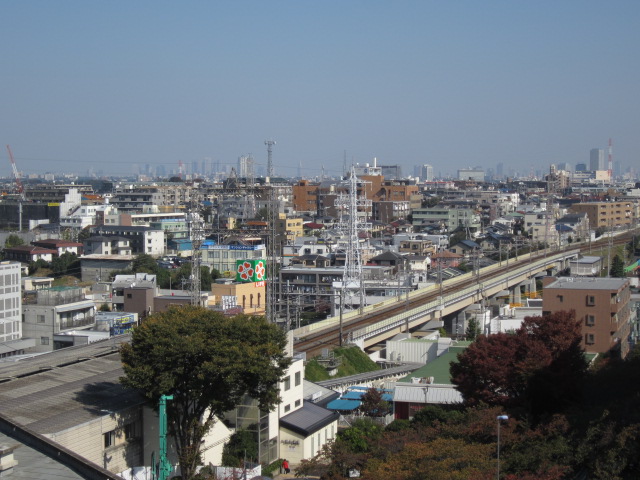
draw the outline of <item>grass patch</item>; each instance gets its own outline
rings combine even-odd
[[[333,378],[341,377],[378,370],[378,365],[373,361],[358,347],[345,347],[341,348],[336,348],[333,352],[336,357],[341,357],[342,363],[338,368],[337,373]],[[314,359],[310,359],[305,366],[305,378],[310,381],[314,382],[331,379],[328,372],[321,363]]]

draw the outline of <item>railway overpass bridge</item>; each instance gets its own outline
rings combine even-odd
[[[364,350],[397,334],[420,326],[432,321],[440,321],[447,315],[457,312],[470,305],[478,303],[506,290],[510,292],[510,296],[517,304],[521,286],[529,287],[536,276],[562,270],[568,267],[569,260],[577,257],[580,251],[576,249],[550,254],[542,254],[538,252],[522,255],[516,260],[503,261],[445,281],[441,285],[432,285],[358,310],[344,314],[341,319],[337,316],[294,330],[294,337],[300,345],[300,350],[311,351],[312,347],[304,347],[302,342],[311,337],[315,338],[342,336],[345,330],[349,343],[357,345]],[[366,318],[370,318],[371,322],[367,323]]]

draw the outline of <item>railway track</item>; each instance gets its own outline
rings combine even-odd
[[[494,276],[496,272],[483,273],[481,269],[479,278],[466,278],[462,280],[451,279],[443,282],[441,291],[430,290],[421,295],[412,298],[409,303],[399,302],[397,306],[388,307],[375,312],[360,316],[355,319],[343,322],[341,330],[339,326],[331,327],[320,331],[308,334],[294,342],[295,352],[304,352],[309,359],[321,354],[323,349],[331,350],[341,345],[340,338],[341,334],[344,343],[344,339],[348,338],[350,332],[357,330],[408,310],[428,303],[434,300],[439,296],[474,285],[478,282]],[[565,248],[553,251],[554,254],[564,251],[578,249],[583,253],[611,246],[613,247],[628,244],[635,231],[629,231],[612,238],[606,237],[589,243],[573,244]],[[529,258],[522,260],[510,259],[512,267],[523,265],[530,261]],[[531,260],[544,258],[546,254],[543,250],[538,253],[534,252]]]

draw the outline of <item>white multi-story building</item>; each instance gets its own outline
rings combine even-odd
[[[4,261],[0,263],[0,358],[17,354],[24,353],[24,349],[34,344],[25,345],[21,340],[22,336],[21,308],[22,310],[21,279],[21,266],[19,262]]]
[[[422,166],[422,179],[427,182],[430,182],[434,180],[433,166],[428,164],[426,164]]]

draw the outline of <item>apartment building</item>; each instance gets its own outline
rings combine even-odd
[[[629,200],[624,201],[606,202],[594,202],[578,203],[574,204],[570,207],[570,211],[574,213],[586,213],[588,217],[591,228],[602,228],[606,229],[624,227],[629,227],[636,224],[638,216],[638,205]]]
[[[582,322],[582,346],[587,353],[600,353],[615,352],[623,358],[629,353],[630,319],[631,315],[630,302],[630,281],[624,278],[562,277],[545,286],[543,292],[543,313],[552,313],[563,310],[575,310],[577,319]]]
[[[35,339],[34,352],[49,352],[66,346],[74,341],[68,336],[79,330],[87,330],[95,328],[95,317],[96,307],[93,300],[86,299],[82,288],[74,287],[54,287],[33,292],[36,294],[25,297],[22,314],[22,325],[24,337]]]

